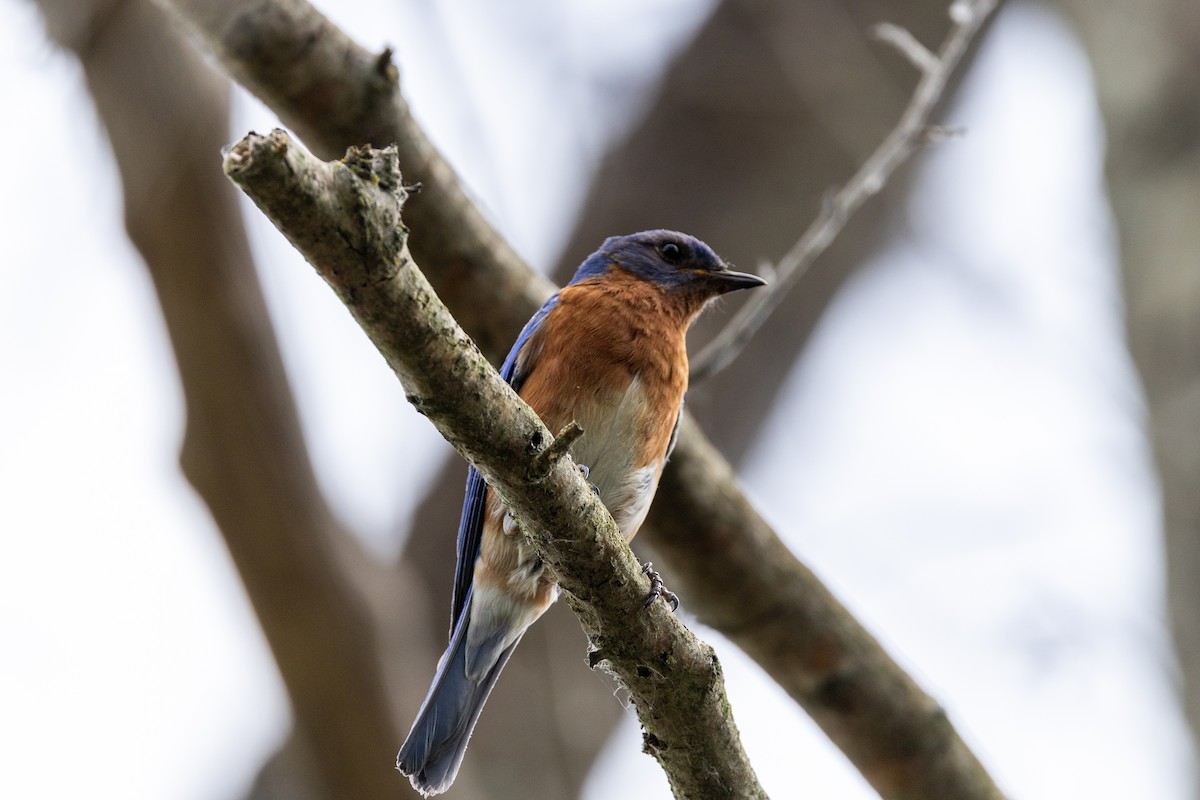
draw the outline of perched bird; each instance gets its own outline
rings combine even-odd
[[[523,328],[500,373],[554,432],[574,419],[584,431],[572,452],[627,540],[631,540],[646,517],[676,433],[689,373],[684,334],[707,303],[720,294],[764,284],[757,276],[733,271],[701,240],[677,232],[657,230],[610,238],[584,261],[569,284],[551,297]],[[484,702],[523,633],[555,600],[559,592],[534,551],[526,545],[501,501],[472,466],[469,471],[459,531],[450,641],[420,712],[397,757],[397,767],[423,796],[441,794],[453,783]]]

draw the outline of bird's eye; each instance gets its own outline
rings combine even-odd
[[[683,255],[682,250],[679,245],[673,242],[668,242],[660,246],[659,250],[662,257],[669,263],[677,263],[681,260]]]

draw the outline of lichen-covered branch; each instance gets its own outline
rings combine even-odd
[[[568,458],[556,459],[542,480],[528,480],[530,466],[553,442],[551,433],[500,377],[450,315],[412,259],[400,213],[406,197],[394,149],[356,148],[336,164],[320,161],[280,130],[264,137],[252,133],[227,152],[224,169],[307,258],[347,306],[404,385],[409,400],[483,474],[517,516],[564,589],[592,644],[594,663],[604,662],[628,689],[646,733],[646,749],[660,761],[678,797],[765,797],[742,748],[726,697],[721,668],[713,652],[662,606],[641,610],[649,585],[608,513]]]

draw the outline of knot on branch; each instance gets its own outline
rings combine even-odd
[[[374,74],[389,88],[393,88],[399,83],[399,72],[393,60],[394,51],[390,46],[386,46],[378,55],[375,59],[374,64]]]
[[[584,431],[575,421],[571,421],[559,431],[552,442],[537,453],[527,471],[527,476],[530,481],[537,482],[544,481],[551,471],[561,458],[568,454],[572,445],[583,435]],[[539,431],[530,439],[530,448],[536,450],[541,447],[542,437]]]
[[[276,128],[265,136],[252,131],[237,142],[222,148],[223,166],[224,172],[233,179],[248,173],[255,167],[255,156],[259,154],[268,154],[273,157],[287,152],[289,143],[288,134],[281,129]]]
[[[397,147],[393,144],[379,150],[368,144],[348,148],[339,165],[345,169],[338,171],[337,180],[351,199],[353,224],[343,230],[343,234],[360,257],[358,268],[361,280],[346,278],[344,283],[362,285],[390,281],[409,260],[406,255],[407,229],[402,220],[403,206],[413,188],[404,185],[400,169]]]
[[[407,191],[402,185],[397,148],[394,144],[381,149],[377,149],[368,144],[348,147],[342,162],[354,174],[361,179],[371,182],[382,190],[394,194],[398,194],[397,200],[402,203],[407,196]]]
[[[642,752],[653,757],[657,758],[662,751],[669,749],[670,745],[651,732],[647,731],[643,731],[643,745]]]
[[[937,143],[952,139],[966,137],[967,130],[965,126],[927,125],[923,131],[923,138],[925,143]]]

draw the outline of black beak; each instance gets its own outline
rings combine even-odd
[[[752,274],[728,270],[724,270],[710,273],[710,280],[713,287],[719,294],[766,285],[766,281],[760,277]]]

